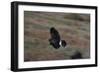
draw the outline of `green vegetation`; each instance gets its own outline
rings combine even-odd
[[[72,55],[77,51],[78,51],[82,54],[83,58],[89,58],[90,56],[90,25],[90,15],[88,14],[83,14],[67,13],[56,13],[38,12],[24,11],[24,61],[33,61],[50,60],[57,60],[70,59],[71,54]],[[63,40],[64,39],[67,43],[67,48],[63,48],[61,47],[58,49],[53,48],[49,43],[50,33],[49,31],[51,27],[55,27],[59,32]]]

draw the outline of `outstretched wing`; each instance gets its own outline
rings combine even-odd
[[[53,27],[50,29],[51,38],[59,42],[60,40],[60,36],[58,31]]]

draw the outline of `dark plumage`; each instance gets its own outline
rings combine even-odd
[[[49,39],[50,45],[51,45],[55,48],[57,49],[61,46],[65,47],[66,46],[66,42],[63,40],[61,40],[59,32],[53,27],[50,29],[51,38]],[[60,43],[61,41],[61,45]]]

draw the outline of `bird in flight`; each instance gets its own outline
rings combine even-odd
[[[53,26],[51,29],[50,27],[50,32],[51,38],[49,39],[50,45],[51,45],[56,49],[60,48],[62,45],[62,47],[66,47],[66,45],[67,45],[65,40],[61,40],[61,38],[59,33]]]

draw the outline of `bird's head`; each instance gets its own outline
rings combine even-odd
[[[65,40],[61,40],[59,44],[63,47],[66,47],[67,44]]]

